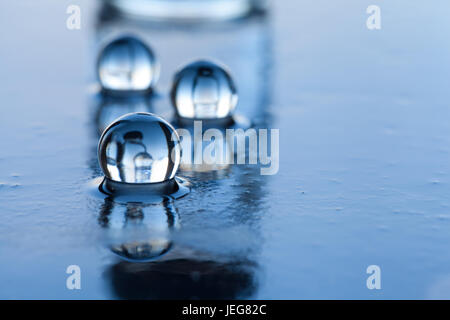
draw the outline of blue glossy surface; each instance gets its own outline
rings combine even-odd
[[[234,166],[218,174],[182,174],[195,184],[190,195],[173,202],[180,219],[180,227],[174,234],[173,247],[160,261],[135,265],[123,262],[107,248],[100,220],[104,203],[88,194],[88,183],[100,175],[96,154],[98,134],[95,118],[97,103],[91,87],[95,80],[95,57],[103,41],[116,27],[98,23],[96,3],[81,0],[82,28],[78,32],[65,29],[67,1],[26,1],[0,4],[2,37],[1,64],[0,169],[0,298],[86,298],[173,297],[174,293],[181,297],[306,298],[450,298],[450,112],[449,103],[450,45],[447,34],[449,1],[382,1],[382,30],[370,31],[365,27],[367,1],[275,1],[267,22],[237,22],[228,28],[192,28],[192,39],[182,31],[153,26],[141,32],[160,58],[162,68],[152,112],[163,114],[171,108],[167,93],[174,70],[195,58],[213,56],[231,69],[241,97],[236,111],[280,130],[280,171],[272,177],[260,176],[257,167]],[[66,290],[66,266],[77,263],[82,269],[82,290]],[[366,289],[366,268],[375,263],[382,269],[382,291]]]

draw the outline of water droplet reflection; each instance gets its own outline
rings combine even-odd
[[[151,104],[152,97],[148,95],[136,95],[123,97],[101,94],[97,112],[95,116],[95,121],[97,128],[97,132],[100,134],[113,122],[120,117],[129,113],[144,112],[148,113],[153,111]]]
[[[233,162],[234,154],[232,146],[225,136],[225,132],[217,130],[210,140],[204,140],[204,137],[200,135],[196,135],[191,132],[189,136],[180,135],[181,145],[183,151],[180,164],[180,168],[182,171],[196,174],[197,173],[216,172],[220,171],[222,172],[227,170]]]
[[[107,275],[114,298],[125,299],[242,299],[251,297],[255,292],[258,286],[255,276],[256,265],[252,262],[243,260],[222,262],[215,260],[213,256],[208,259],[182,258],[177,259],[161,260],[144,264],[131,263],[123,261],[110,267],[107,271]]]
[[[140,203],[134,203],[130,202],[125,204],[117,203],[111,198],[106,198],[100,212],[99,221],[100,225],[106,229],[105,240],[107,246],[111,248],[111,251],[127,261],[140,262],[146,262],[154,260],[160,257],[166,253],[171,249],[172,245],[171,235],[173,231],[179,228],[178,216],[172,202],[168,199],[159,205],[152,205]]]
[[[259,254],[266,243],[260,233],[260,220],[266,213],[270,204],[264,202],[268,190],[265,186],[268,179],[262,179],[257,169],[252,166],[232,166],[222,170],[214,171],[204,168],[197,172],[184,171],[183,175],[189,175],[196,186],[195,192],[177,202],[183,222],[183,229],[173,235],[174,244],[168,253],[156,261],[145,263],[134,263],[126,261],[115,262],[106,269],[105,276],[112,298],[139,299],[152,299],[165,298],[169,299],[198,298],[217,299],[252,298],[258,289],[258,279],[261,275],[258,265]],[[239,98],[239,112],[266,128],[271,120],[269,111],[271,86],[273,79],[271,72],[272,50],[271,36],[272,30],[270,20],[262,16],[257,16],[232,22],[191,24],[142,20],[109,11],[104,5],[98,16],[97,33],[99,39],[116,30],[131,30],[158,44],[158,53],[162,60],[165,72],[159,83],[164,88],[172,86],[170,76],[177,71],[180,54],[188,61],[204,56],[214,57],[225,63],[233,72],[235,82],[240,91]],[[180,38],[189,39],[189,46],[185,46],[182,53],[175,51],[180,42]],[[210,128],[230,128],[228,121],[218,121],[219,125],[211,124]],[[186,119],[187,125],[181,124],[182,129],[188,127],[193,119]],[[217,175],[226,174],[226,179],[218,179]],[[213,123],[212,118],[202,124]],[[244,215],[241,208],[246,208]],[[231,117],[235,120],[237,113]]]

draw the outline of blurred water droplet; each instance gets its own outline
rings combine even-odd
[[[188,65],[176,74],[173,83],[171,94],[172,102],[178,115],[183,118],[194,119],[218,119],[231,116],[235,108],[238,99],[234,83],[229,73],[221,67],[213,63],[205,61],[200,61]]]
[[[108,44],[101,52],[99,56],[97,65],[98,71],[98,77],[103,89],[114,92],[123,92],[146,91],[152,88],[155,84],[159,76],[159,68],[155,56],[150,48],[137,38],[126,36],[117,39]]]

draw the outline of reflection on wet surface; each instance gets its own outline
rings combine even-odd
[[[121,258],[107,267],[104,276],[113,297],[128,299],[138,298],[147,299],[207,298],[214,299],[251,298],[257,291],[259,279],[262,273],[256,261],[263,241],[258,231],[259,220],[264,212],[263,191],[265,187],[254,168],[236,168],[226,177],[216,176],[212,177],[205,173],[191,172],[189,179],[196,185],[193,192],[184,198],[174,201],[166,201],[158,205],[146,205],[142,203],[117,203],[110,197],[90,208],[99,207],[98,221],[104,232],[102,238],[103,245]]]
[[[115,262],[107,267],[104,274],[113,298],[163,299],[182,298],[201,298],[217,299],[250,298],[256,294],[259,280],[263,272],[258,265],[258,256],[263,244],[258,224],[264,213],[264,191],[266,182],[256,166],[246,165],[237,166],[217,163],[196,165],[191,157],[185,164],[181,163],[179,174],[188,178],[193,185],[191,194],[174,202],[173,206],[178,208],[179,228],[174,232],[170,232],[170,241],[159,241],[157,245],[150,241],[134,242],[114,246],[113,250],[125,261]],[[268,77],[270,66],[264,20],[260,16],[256,22],[253,16],[248,27],[244,21],[222,25],[226,29],[230,29],[236,41],[241,35],[241,29],[250,34],[239,45],[247,46],[251,53],[245,56],[236,55],[231,61],[231,67],[245,65],[245,79],[239,78],[238,83],[243,83],[241,103],[237,106],[238,112],[250,117],[260,125],[267,125],[270,120],[267,116],[270,91]],[[126,28],[149,39],[162,58],[166,56],[165,49],[178,43],[177,39],[171,37],[169,31],[175,27],[163,24],[140,24],[134,25],[134,21],[114,15],[108,16],[107,8],[103,8],[98,26],[100,41],[117,28]],[[104,102],[97,119],[109,119],[96,122],[100,128],[113,117],[120,114],[122,105],[124,113],[132,109],[138,110],[143,106],[142,101],[130,100],[130,103]],[[210,30],[210,25],[203,29],[196,25],[194,38],[202,43],[203,50],[215,42],[209,43],[216,37]],[[162,63],[162,86],[169,93],[169,83],[180,65],[172,61],[168,64]],[[127,203],[121,210],[124,220],[131,208],[138,215],[131,221],[141,221],[148,213],[141,204]],[[100,221],[108,233],[113,202],[105,200],[100,210]],[[192,148],[198,141],[182,139],[182,147],[186,156],[191,156],[187,148]],[[213,91],[203,92],[198,103],[211,102]],[[227,128],[228,122],[216,123],[212,120],[210,125],[205,121],[205,127]],[[146,261],[145,256],[150,257],[150,262],[130,262],[130,255]],[[174,111],[168,95],[163,104]],[[223,152],[229,153],[229,146],[225,140]],[[191,62],[199,58],[193,51]],[[208,143],[203,142],[202,149],[208,148]],[[183,26],[177,32],[185,33]],[[223,31],[219,26],[218,32],[223,35]],[[188,53],[183,61],[189,61]],[[262,74],[266,81],[260,82]],[[194,44],[188,48],[196,49]]]
[[[127,113],[140,112],[147,112],[152,113],[153,111],[151,104],[153,98],[152,95],[148,95],[118,96],[113,96],[106,94],[100,94],[98,98],[97,111],[94,117],[97,127],[98,137],[100,137],[101,133],[115,120]]]
[[[98,220],[101,227],[106,229],[106,243],[114,253],[128,261],[140,262],[151,261],[163,255],[169,251],[172,246],[171,233],[179,228],[179,219],[176,210],[170,200],[166,200],[160,205],[148,205],[141,203],[131,203],[121,204],[114,202],[114,199],[108,197],[104,200],[104,204],[101,207]]]
[[[177,259],[145,264],[133,264],[125,262],[120,262],[107,269],[105,275],[108,279],[112,294],[115,298],[126,299],[223,299],[248,298],[252,296],[257,288],[257,284],[253,272],[254,267],[252,263],[241,261],[236,262],[220,263],[210,260],[201,261],[201,260]]]
[[[38,299],[92,299],[132,297],[132,290],[119,295],[114,288],[114,274],[125,274],[124,280],[139,275],[139,268],[150,270],[148,278],[166,272],[159,267],[170,265],[169,261],[195,261],[185,269],[200,270],[198,261],[210,261],[211,269],[242,267],[256,285],[248,285],[249,290],[227,290],[229,296],[239,295],[258,298],[420,299],[449,297],[450,189],[450,117],[448,81],[450,44],[442,30],[449,30],[450,22],[445,14],[450,8],[450,2],[441,0],[429,4],[403,0],[383,2],[384,23],[380,31],[367,30],[364,25],[365,9],[358,1],[273,1],[272,16],[254,17],[230,23],[196,25],[136,22],[116,17],[99,20],[94,0],[78,0],[82,10],[82,29],[69,32],[64,25],[65,2],[42,0],[30,10],[24,10],[25,4],[14,1],[0,3],[2,14],[15,19],[0,19],[2,34],[1,60],[4,76],[0,89],[3,104],[0,131],[0,216],[0,297]],[[97,158],[98,128],[95,119],[97,107],[88,91],[95,78],[95,59],[103,45],[123,31],[139,34],[154,50],[161,62],[161,77],[156,86],[157,99],[149,99],[153,112],[170,120],[172,109],[168,95],[175,71],[197,58],[214,58],[227,65],[233,73],[240,94],[236,110],[262,127],[269,125],[280,129],[280,171],[274,176],[262,178],[253,166],[230,166],[224,170],[197,172],[191,169],[178,173],[187,177],[194,186],[189,195],[174,202],[180,221],[180,228],[170,232],[171,248],[165,255],[151,262],[129,263],[112,252],[107,242],[109,231],[97,223],[105,199],[92,199],[86,190],[87,183],[102,175]],[[382,269],[382,291],[366,289],[366,267],[377,263]],[[66,290],[66,266],[78,264],[82,271],[82,290]],[[200,297],[202,293],[219,296],[222,281],[212,282],[217,291],[184,285]],[[169,226],[162,206],[155,209],[164,225]],[[148,285],[143,291],[161,292],[165,288]],[[126,201],[119,201],[125,205],[118,216],[125,220]],[[168,267],[170,274],[176,276],[176,268]],[[151,215],[152,210],[144,208],[141,213]]]
[[[74,175],[67,181],[60,177],[67,190],[57,190],[62,184],[55,183],[54,191],[62,197],[44,216],[43,222],[36,224],[36,229],[45,225],[50,235],[60,234],[54,245],[71,250],[69,259],[57,263],[78,263],[86,278],[82,294],[88,297],[127,298],[205,298],[214,299],[251,298],[257,294],[262,273],[258,260],[263,242],[259,223],[265,212],[264,197],[266,181],[254,166],[207,166],[199,168],[185,167],[178,173],[187,177],[192,184],[192,192],[187,196],[176,200],[167,199],[159,203],[149,203],[112,196],[92,197],[81,189],[90,179],[102,177],[97,157],[97,145],[100,134],[117,118],[132,112],[154,112],[160,114],[160,110],[173,112],[169,95],[170,82],[176,70],[183,65],[178,59],[171,59],[178,53],[170,48],[179,44],[178,38],[169,37],[171,26],[154,24],[149,28],[145,24],[136,28],[148,36],[155,36],[160,44],[155,51],[164,56],[166,69],[161,84],[153,95],[137,95],[129,96],[111,95],[104,92],[89,96],[84,118],[89,125],[72,121],[70,146],[81,145],[88,153],[79,152],[82,156],[80,163],[87,163],[81,178]],[[217,29],[221,36],[230,35],[231,43],[247,53],[234,55],[230,58],[217,57],[232,69],[243,65],[245,70],[236,82],[245,84],[238,109],[252,119],[265,119],[267,108],[267,81],[261,84],[258,79],[269,70],[266,46],[267,36],[263,17],[251,17],[248,24],[243,20],[225,24]],[[131,150],[133,171],[116,175],[138,182],[148,179],[149,170],[159,158],[158,153],[148,149],[148,136],[144,130],[126,130],[117,136],[118,144],[108,150],[111,157],[105,163],[113,164]],[[213,40],[218,38],[210,29],[197,26],[194,37],[198,44],[188,47],[196,50],[184,53],[183,62],[187,63],[205,55],[216,56]],[[104,45],[103,40],[122,29],[124,20],[112,18],[99,22],[96,30],[98,49]],[[103,278],[86,270],[94,263],[103,274]],[[65,163],[75,167],[80,159],[71,155]],[[69,236],[75,232],[83,232],[75,241]],[[50,218],[51,212],[61,212],[58,219]],[[70,293],[54,290],[62,297],[69,297]],[[64,119],[56,118],[65,133]],[[56,134],[51,140],[63,147]],[[188,31],[181,27],[176,31],[186,35]],[[42,250],[32,250],[38,258]],[[37,208],[43,203],[36,202],[32,205]],[[93,59],[98,54],[98,50],[92,52]],[[24,206],[31,203],[23,200]],[[79,214],[67,214],[72,211]]]
[[[182,148],[183,152],[180,164],[180,170],[181,174],[186,173],[207,173],[211,172],[220,174],[224,171],[228,171],[231,165],[229,159],[233,159],[234,155],[229,143],[224,134],[220,136],[216,136],[209,141],[204,141],[202,136],[191,135],[189,132],[189,135],[184,136],[180,135]],[[201,162],[198,158],[201,158]]]

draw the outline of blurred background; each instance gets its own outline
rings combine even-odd
[[[23,0],[0,3],[1,48],[0,187],[0,299],[75,299],[180,298],[307,299],[450,298],[450,115],[449,102],[450,46],[445,32],[450,26],[446,13],[450,8],[448,1],[438,0],[430,4],[420,1],[324,1],[184,0],[80,1]],[[280,129],[280,170],[275,176],[261,176],[258,166],[235,165],[222,168],[185,168],[178,173],[192,182],[193,189],[187,197],[157,205],[123,203],[97,197],[91,190],[94,179],[101,176],[96,151],[99,134],[108,122],[129,111],[150,111],[171,119],[173,112],[168,95],[174,73],[186,64],[200,58],[210,58],[229,67],[240,95],[236,111],[252,120],[256,127]],[[139,35],[154,51],[161,64],[161,77],[152,96],[128,101],[99,97],[95,69],[98,52],[108,41],[124,33]],[[138,262],[127,242],[136,229],[143,233],[144,262]],[[81,267],[81,290],[66,289],[66,267],[75,264]],[[368,290],[366,269],[370,264],[381,267],[381,290]],[[366,25],[368,5],[381,7],[381,30],[369,30]],[[66,25],[69,5],[80,6],[82,28],[70,30]]]

